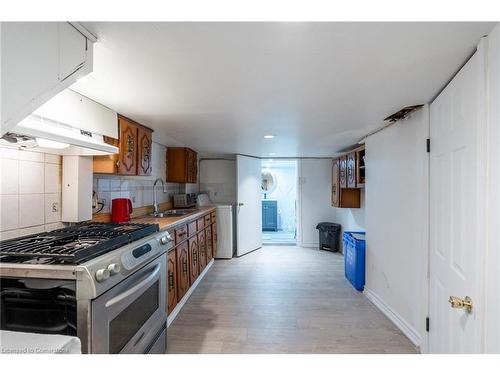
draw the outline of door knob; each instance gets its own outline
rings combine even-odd
[[[470,297],[467,296],[463,299],[454,296],[450,296],[449,301],[448,301],[450,304],[452,308],[463,309],[464,309],[469,313],[471,313],[473,308],[473,303]]]
[[[240,207],[244,205],[244,203],[238,203],[239,208]]]

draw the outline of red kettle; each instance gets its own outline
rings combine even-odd
[[[130,215],[133,211],[132,204],[131,200],[127,198],[118,198],[112,200],[112,215],[111,222],[116,223],[128,222],[130,219]]]

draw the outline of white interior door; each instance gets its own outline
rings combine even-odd
[[[430,319],[429,348],[430,353],[472,353],[481,351],[481,291],[480,278],[485,236],[484,227],[485,222],[484,217],[485,198],[484,189],[485,178],[484,139],[484,50],[481,47],[446,88],[430,106],[430,132],[431,144],[430,167],[430,286],[429,315]],[[453,308],[449,302],[450,295],[463,299],[467,296],[472,299],[473,307],[470,313],[464,308]]]
[[[237,164],[236,168],[237,180],[237,205],[236,209],[237,221],[237,248],[236,255],[240,256],[257,249],[262,246],[261,187],[261,160],[257,158],[237,155]]]

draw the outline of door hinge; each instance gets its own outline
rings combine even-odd
[[[426,141],[426,149],[427,153],[430,153],[430,138],[427,138]]]
[[[429,317],[426,317],[426,332],[429,332],[430,326],[430,321]]]

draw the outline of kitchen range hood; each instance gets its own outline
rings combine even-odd
[[[68,89],[59,94],[19,123],[1,138],[0,144],[8,146],[41,151],[54,154],[69,155],[104,155],[118,153],[118,148],[105,142],[105,137],[118,138],[117,113],[73,91]]]
[[[42,151],[64,155],[102,155],[118,153],[118,148],[104,142],[104,137],[99,134],[77,128],[32,114],[18,124],[12,131],[4,135],[2,144],[6,145],[15,146],[27,149],[38,149]]]

